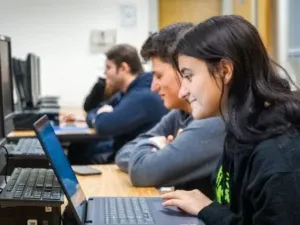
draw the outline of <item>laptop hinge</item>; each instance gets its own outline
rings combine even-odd
[[[90,218],[91,216],[91,209],[93,209],[93,207],[91,207],[90,212],[88,209],[89,205],[93,203],[92,201],[95,199],[91,198],[90,199],[89,198],[87,202],[86,200],[85,209],[85,224],[89,224],[88,223],[92,224],[93,222],[92,218]]]
[[[86,224],[87,222],[86,223],[87,218],[88,206],[88,202],[86,199],[85,201],[80,204],[83,204],[83,208],[81,217],[81,221],[85,221]]]

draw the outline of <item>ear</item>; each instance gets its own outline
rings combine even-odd
[[[128,73],[130,73],[131,70],[129,66],[126,62],[122,62],[119,68],[121,71]]]
[[[232,62],[228,60],[224,59],[223,58],[220,62],[219,67],[219,74],[222,78],[224,82],[225,85],[230,83],[232,79],[233,71],[233,67],[234,69]]]

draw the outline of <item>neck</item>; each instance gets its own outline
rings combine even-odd
[[[130,74],[128,76],[127,74],[125,78],[124,79],[123,86],[122,84],[121,90],[124,94],[125,93],[132,82],[136,79],[136,75]]]
[[[183,108],[182,110],[187,113],[191,113],[192,110],[190,105],[188,104],[186,104]]]
[[[180,110],[181,110],[187,113],[191,113],[192,110],[190,105],[186,100],[182,99],[182,104],[180,108]]]

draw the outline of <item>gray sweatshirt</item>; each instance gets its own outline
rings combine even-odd
[[[159,136],[165,136],[171,135],[176,136],[179,129],[185,128],[189,123],[193,121],[193,119],[191,115],[182,111],[178,110],[171,110],[167,115],[163,116],[160,122],[155,126],[147,132],[142,134],[122,147],[118,152],[115,159],[115,162],[122,171],[128,173],[129,161],[130,157],[135,151],[139,151],[135,146],[141,142],[150,142],[148,139],[152,137]],[[152,146],[149,146],[149,151],[156,145],[151,142]]]
[[[128,171],[132,182],[134,186],[176,186],[188,182],[200,180],[209,177],[214,170],[220,158],[223,149],[223,145],[225,134],[225,130],[224,123],[220,117],[217,117],[192,121],[191,117],[188,117],[178,110],[173,110],[164,117],[155,127],[145,134],[140,136],[136,139],[123,147],[117,155],[116,162],[124,172],[128,165]],[[148,140],[150,137],[159,136],[176,135],[179,128],[184,128],[182,133],[162,149],[155,152],[151,152],[152,147],[158,147],[152,142]]]

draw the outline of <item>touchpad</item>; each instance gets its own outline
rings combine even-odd
[[[190,217],[191,217],[190,215],[184,212],[180,209],[177,207],[172,206],[164,207],[161,203],[155,202],[154,204],[157,211],[161,212],[168,215],[173,216]]]
[[[196,217],[188,214],[184,212],[180,209],[176,207],[164,207],[161,200],[156,200],[152,201],[151,201],[153,210],[150,210],[153,212],[156,223],[157,224],[161,224],[170,225],[168,224],[177,225],[183,224],[200,225],[204,225],[204,223]]]

